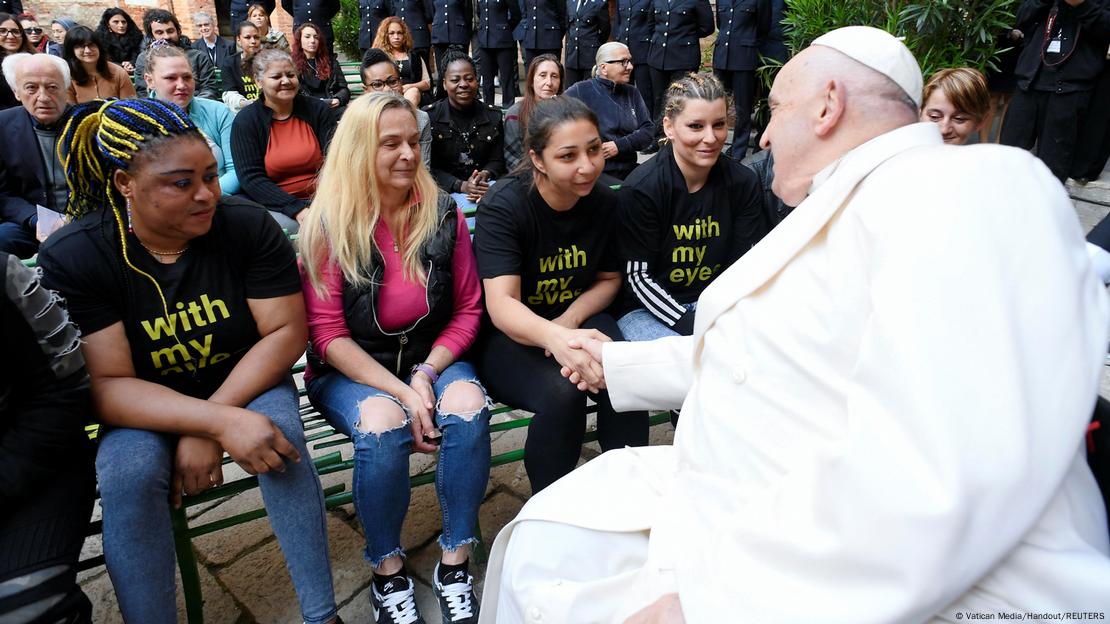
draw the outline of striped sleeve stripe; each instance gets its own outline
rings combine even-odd
[[[686,311],[684,307],[675,300],[649,276],[647,262],[628,261],[626,269],[629,277],[629,281],[636,296],[651,313],[670,326],[674,325]]]

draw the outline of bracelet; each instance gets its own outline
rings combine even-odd
[[[431,365],[425,362],[414,365],[411,369],[410,375],[415,375],[415,373],[420,372],[424,373],[429,379],[432,384],[434,384],[438,381],[439,375]]]

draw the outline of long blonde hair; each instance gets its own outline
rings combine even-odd
[[[298,242],[303,268],[318,296],[326,297],[322,279],[322,267],[330,261],[338,264],[347,282],[357,287],[365,287],[370,284],[376,246],[374,232],[382,215],[376,170],[381,118],[386,110],[403,109],[416,117],[414,108],[407,100],[393,93],[366,93],[348,106],[336,130],[317,181],[315,196],[300,231]],[[410,197],[419,199],[408,208],[403,232],[395,232],[402,260],[402,270],[406,279],[424,284],[427,278],[419,256],[422,246],[434,234],[438,224],[439,189],[417,153],[415,160],[418,168]]]

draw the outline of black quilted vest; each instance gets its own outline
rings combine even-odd
[[[438,227],[421,250],[421,262],[428,276],[426,293],[429,312],[410,326],[394,332],[386,332],[379,326],[376,316],[376,299],[384,270],[382,257],[375,251],[374,266],[369,286],[355,287],[344,279],[342,292],[344,315],[351,337],[361,348],[389,371],[404,380],[413,365],[424,361],[437,337],[452,318],[454,305],[452,263],[458,224],[455,203],[447,194],[440,194],[437,210]],[[322,375],[334,370],[319,358],[310,344],[307,356],[316,374]]]

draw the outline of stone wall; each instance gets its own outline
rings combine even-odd
[[[99,22],[101,15],[106,8],[117,6],[127,11],[136,22],[141,26],[143,14],[148,10],[158,8],[172,11],[181,22],[183,33],[193,39],[197,37],[191,16],[201,10],[213,15],[227,15],[227,0],[218,3],[213,0],[111,0],[107,2],[101,0],[24,0],[25,9],[35,14],[41,24],[48,25],[52,18],[67,17],[74,19],[79,23],[94,28]],[[274,27],[288,34],[292,32],[292,17],[282,9],[279,3],[271,18]],[[221,30],[226,32],[230,30],[231,25],[221,24]]]

